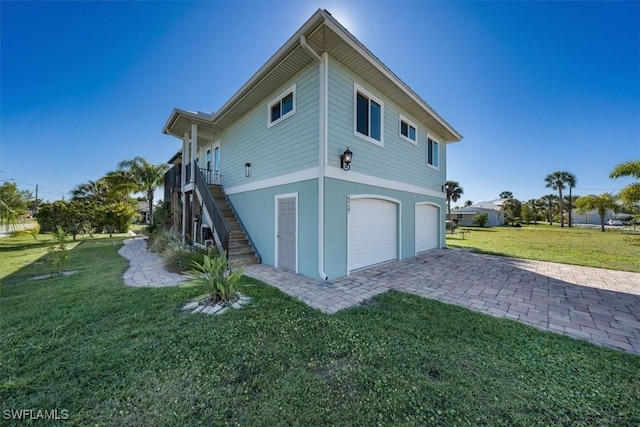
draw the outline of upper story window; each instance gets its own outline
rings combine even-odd
[[[284,120],[292,115],[296,112],[295,98],[296,90],[296,86],[294,85],[268,104],[267,110],[268,118],[267,126],[270,127]]]
[[[417,145],[417,129],[414,123],[413,123],[403,116],[399,114],[400,128],[399,129],[401,137],[416,145]]]
[[[427,139],[427,151],[428,149],[427,158],[427,164],[432,167],[439,168],[439,143],[433,139],[429,136]]]
[[[384,110],[384,106],[383,102],[376,98],[354,83],[354,100],[355,104],[354,109],[354,134],[378,145],[383,145]]]

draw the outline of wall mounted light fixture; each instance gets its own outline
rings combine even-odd
[[[245,162],[245,177],[250,177],[251,169],[251,163],[247,162],[246,164]]]
[[[348,147],[347,148],[344,152],[340,157],[341,163],[341,167],[346,171],[350,170],[350,164],[352,161],[352,157],[353,153],[350,151]]]

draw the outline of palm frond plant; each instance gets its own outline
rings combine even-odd
[[[61,227],[57,225],[56,231],[52,233],[54,237],[54,243],[49,249],[51,260],[53,264],[57,271],[57,275],[62,275],[62,270],[64,266],[68,261],[69,255],[67,247],[68,239],[68,235],[65,230]]]
[[[222,251],[218,256],[205,255],[202,263],[195,261],[191,262],[193,267],[188,273],[195,283],[204,286],[211,296],[214,302],[219,301],[227,303],[234,297],[237,291],[238,283],[243,274],[243,269],[232,269],[229,264],[226,252]]]

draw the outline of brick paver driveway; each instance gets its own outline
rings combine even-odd
[[[462,306],[496,316],[509,318],[547,330],[589,340],[598,344],[640,354],[640,274],[610,270],[511,258],[482,255],[460,250],[433,250],[413,258],[377,266],[334,281],[321,283],[286,271],[263,265],[247,267],[246,274],[273,285],[284,292],[299,298],[306,303],[327,313],[334,313],[342,309],[356,305],[380,293],[393,289]]]

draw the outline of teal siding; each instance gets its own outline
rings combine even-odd
[[[318,181],[315,179],[253,191],[232,194],[228,196],[262,257],[262,263],[269,265],[275,265],[275,229],[276,195],[298,193],[298,266],[300,274],[318,279]]]
[[[367,194],[384,196],[399,200],[401,204],[400,211],[401,232],[400,253],[402,259],[413,257],[415,253],[415,204],[421,202],[430,202],[440,207],[440,247],[446,247],[444,230],[445,216],[445,201],[442,199],[406,192],[326,178],[325,183],[325,272],[331,280],[347,274],[347,196]]]
[[[357,172],[410,184],[441,192],[441,185],[446,181],[446,145],[436,133],[428,132],[440,141],[440,169],[436,170],[427,166],[427,129],[379,93],[332,58],[329,67],[329,140],[328,155],[329,165],[339,167],[339,156],[348,146],[354,154],[351,170]],[[384,102],[384,147],[378,146],[354,135],[354,81],[366,90]],[[399,132],[399,112],[418,126],[418,142],[417,146],[400,137]]]
[[[317,64],[312,64],[264,100],[242,118],[221,133],[214,135],[214,141],[221,140],[221,156],[222,184],[226,187],[231,187],[315,167],[318,163],[319,129],[319,76]],[[269,128],[267,126],[267,105],[276,97],[296,83],[296,114]],[[247,179],[244,174],[244,164],[251,162],[251,176]]]

